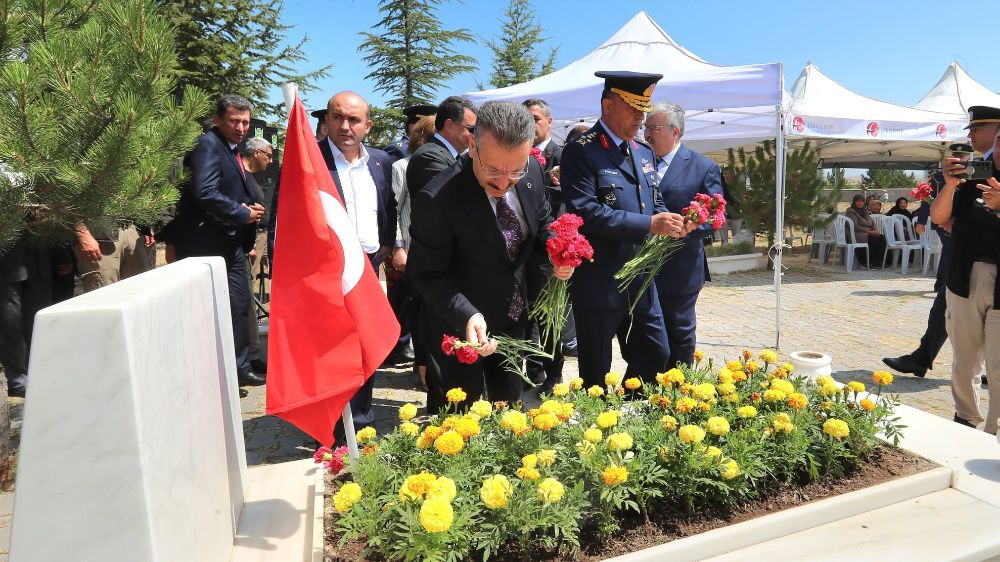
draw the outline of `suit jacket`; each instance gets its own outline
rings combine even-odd
[[[456,159],[445,145],[437,137],[433,137],[411,155],[406,174],[407,186],[411,197],[415,198],[418,192],[428,185],[432,179],[440,173],[454,164]]]
[[[192,172],[191,180],[183,189],[177,211],[174,239],[181,256],[187,255],[191,252],[217,251],[242,245],[247,249],[247,232],[254,232],[254,225],[246,224],[251,212],[243,205],[255,202],[246,176],[224,137],[214,128],[200,136],[195,147],[185,158],[185,164]]]
[[[546,187],[553,187],[551,179],[551,172],[553,168],[560,165],[563,148],[561,145],[557,144],[555,140],[550,138],[548,143],[542,153],[542,154],[546,161],[546,164],[544,168],[545,178]]]
[[[629,163],[598,122],[594,127],[564,147],[561,162],[561,184],[567,211],[581,216],[585,222],[581,230],[594,248],[594,262],[584,262],[575,272],[569,289],[575,305],[597,308],[625,308],[634,289],[620,294],[614,275],[634,254],[649,233],[652,214],[667,211],[657,189],[653,152],[648,146],[632,140]]]
[[[390,162],[394,164],[398,160],[406,158],[409,156],[408,149],[409,137],[404,134],[400,139],[383,147],[382,150],[386,152],[389,157]]]
[[[368,167],[375,184],[377,192],[378,233],[380,246],[392,248],[395,244],[397,224],[397,204],[392,188],[392,169],[389,157],[385,152],[379,149],[365,145],[369,156]],[[319,147],[335,185],[342,199],[344,198],[343,189],[330,144],[326,139],[319,141]]]
[[[667,207],[678,212],[689,204],[698,192],[711,196],[723,194],[720,168],[713,160],[692,151],[682,144],[675,155],[659,185],[659,190]],[[685,238],[684,244],[665,264],[656,281],[658,291],[662,294],[678,295],[697,293],[709,278],[707,262],[704,249],[704,239],[711,235],[712,227],[706,224],[699,227]]]
[[[536,160],[529,159],[529,173],[514,186],[527,226],[517,259],[511,261],[495,214],[487,195],[474,176],[470,157],[463,156],[456,165],[439,175],[414,198],[410,231],[412,237],[407,270],[429,314],[430,341],[445,333],[464,336],[468,319],[477,313],[482,313],[490,332],[502,332],[518,324],[506,316],[516,287],[525,297],[527,277],[543,275],[542,270],[526,265],[545,252],[545,241],[551,234],[547,228],[552,219],[545,195],[541,169]],[[527,308],[519,321],[525,321]]]

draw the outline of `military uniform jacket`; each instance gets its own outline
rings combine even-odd
[[[657,187],[653,152],[647,145],[630,140],[630,163],[601,124],[597,123],[592,129],[563,148],[560,177],[567,211],[581,216],[585,222],[581,230],[594,248],[594,262],[585,262],[575,271],[570,290],[575,305],[599,308],[623,308],[629,305],[629,295],[619,292],[614,275],[635,253],[649,233],[652,214],[667,211]]]

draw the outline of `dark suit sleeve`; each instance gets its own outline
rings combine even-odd
[[[456,248],[453,232],[441,203],[428,191],[420,191],[412,201],[411,243],[406,272],[423,299],[422,306],[426,306],[446,322],[449,327],[463,334],[469,318],[479,312],[448,278],[448,271],[453,260]],[[430,334],[430,342],[440,335]]]
[[[221,188],[223,159],[224,155],[221,151],[217,141],[213,141],[205,134],[190,155],[189,161],[192,171],[192,177],[190,187],[192,196],[199,206],[219,219],[229,221],[238,225],[246,224],[250,214],[250,210],[223,194]]]
[[[560,175],[563,194],[569,211],[580,215],[585,220],[581,231],[585,234],[593,234],[605,238],[635,243],[642,242],[650,232],[651,216],[614,209],[598,200],[596,180],[597,172],[587,155],[583,146],[574,141],[563,149]]]
[[[438,151],[426,150],[412,157],[407,169],[407,184],[411,197],[415,198],[417,192],[424,188],[432,179],[451,165]]]
[[[382,158],[382,190],[385,195],[385,200],[384,209],[385,215],[381,222],[382,228],[380,228],[380,246],[391,248],[395,247],[397,226],[398,204],[395,197],[392,185],[392,164],[390,156],[386,155]]]
[[[278,208],[280,185],[280,173],[275,184],[271,202],[272,208],[269,216],[267,228],[267,237],[268,255],[273,264],[274,258],[274,246],[276,226],[278,212]]]

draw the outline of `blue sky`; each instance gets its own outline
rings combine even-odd
[[[976,30],[978,4],[951,4],[919,0],[904,2],[883,0],[807,1],[802,2],[780,1],[614,0],[608,3],[591,0],[535,0],[535,8],[551,44],[560,46],[556,67],[561,67],[593,50],[639,11],[646,10],[673,39],[702,59],[721,65],[784,62],[786,88],[790,87],[807,61],[812,61],[828,76],[860,94],[905,105],[914,104],[933,86],[953,59],[975,79],[993,91],[1000,91],[1000,46],[994,26]],[[377,0],[286,0],[282,20],[293,27],[288,33],[291,40],[308,34],[306,69],[333,63],[332,75],[319,83],[320,91],[307,97],[308,107],[321,107],[330,95],[345,88],[356,91],[376,105],[384,99],[364,77],[369,72],[357,50],[361,40],[358,32],[370,30],[380,18]],[[507,1],[467,0],[442,4],[437,14],[447,28],[465,27],[478,37],[494,38]],[[492,54],[482,41],[462,46],[463,52],[481,61],[478,73],[458,76],[439,94],[441,99],[450,94],[476,90],[476,80],[488,82]]]

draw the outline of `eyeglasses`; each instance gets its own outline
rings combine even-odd
[[[259,149],[255,151],[266,155],[268,160],[272,160],[273,158],[273,152],[265,152],[262,150]]]
[[[463,122],[457,122],[453,120],[453,122],[462,127],[466,129],[470,134],[475,132],[475,125],[468,125]]]
[[[495,180],[505,176],[508,179],[513,182],[519,181],[521,179],[528,173],[528,161],[526,160],[524,167],[520,172],[504,172],[497,170],[494,168],[485,166],[482,162],[478,148],[475,149],[475,154],[480,166],[483,170],[485,177],[490,180]]]
[[[659,125],[647,126],[645,125],[641,127],[641,128],[648,132],[656,132],[668,126],[666,125]]]

